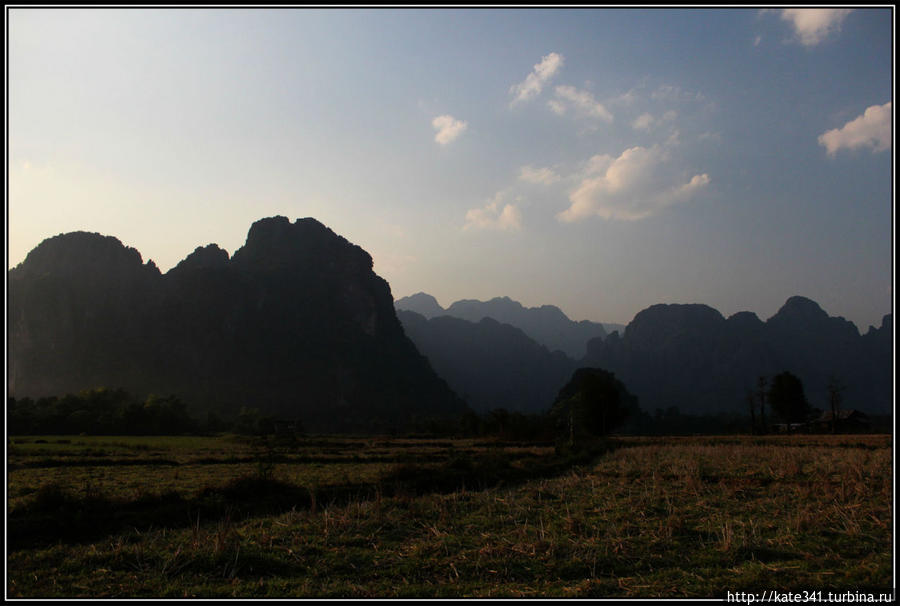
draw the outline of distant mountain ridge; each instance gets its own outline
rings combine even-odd
[[[559,350],[552,352],[535,341],[518,328],[487,317],[474,322],[446,315],[436,316],[429,319],[418,313],[401,309],[396,313],[406,333],[422,354],[426,356],[435,370],[474,410],[482,412],[499,408],[526,413],[544,412],[577,367],[576,362]]]
[[[885,316],[879,329],[873,327],[862,337],[855,326],[843,318],[830,316],[815,302],[805,297],[795,296],[788,299],[777,313],[764,322],[751,312],[740,312],[726,318],[709,306],[698,304],[664,304],[654,305],[638,313],[621,336],[592,340],[582,364],[611,370],[638,396],[644,411],[677,406],[681,411],[690,413],[743,412],[747,391],[755,391],[758,376],[770,377],[786,369],[799,377],[813,406],[827,408],[827,382],[833,373],[846,387],[843,406],[881,414],[892,412],[892,316]]]
[[[432,295],[422,292],[398,299],[394,303],[396,309],[401,310],[414,312],[428,319],[438,316],[447,315],[445,310]]]
[[[598,323],[571,321],[555,306],[528,308],[504,296],[485,302],[462,299],[444,310],[433,297],[420,293],[394,302],[388,284],[372,271],[372,256],[315,220],[274,217],[254,222],[244,245],[231,256],[215,244],[199,247],[165,274],[114,237],[80,231],[46,239],[18,266],[8,271],[8,394],[14,397],[56,395],[98,387],[124,388],[137,395],[176,394],[197,407],[228,414],[247,406],[281,417],[300,418],[311,431],[391,431],[425,419],[446,418],[467,410],[461,395],[480,411],[500,407],[523,412],[546,410],[576,367],[594,367],[614,372],[647,412],[676,406],[684,413],[747,413],[746,398],[760,376],[769,377],[786,370],[800,377],[812,406],[827,408],[827,382],[833,374],[846,388],[842,407],[880,414],[893,412],[893,325],[890,313],[863,335],[844,318],[829,316],[815,301],[793,296],[765,323],[749,311],[727,317],[702,304],[658,304],[639,312],[624,330],[607,334]],[[585,354],[566,355],[581,343]]]
[[[57,395],[102,386],[125,389],[137,395],[151,393],[176,394],[197,407],[234,414],[241,406],[258,407],[263,413],[301,420],[312,431],[383,431],[405,427],[412,419],[461,413],[466,407],[407,338],[396,316],[388,283],[374,273],[370,255],[315,220],[274,217],[254,222],[244,245],[231,256],[214,244],[199,248],[165,274],[115,238],[80,231],[44,240],[19,266],[8,271],[9,393],[13,396]]]
[[[556,306],[551,305],[529,308],[507,297],[496,297],[488,301],[465,299],[454,302],[447,309],[443,309],[434,297],[425,293],[418,293],[408,297],[404,297],[395,301],[395,308],[418,313],[428,319],[443,315],[447,315],[477,323],[484,318],[490,318],[504,324],[508,324],[519,328],[533,339],[552,351],[560,350],[570,357],[577,359],[585,354],[587,342],[594,338],[607,336],[607,332],[602,324],[588,321],[572,321]]]
[[[871,327],[864,336],[846,319],[829,316],[816,302],[801,296],[790,297],[774,316],[764,322],[751,312],[738,312],[726,318],[711,306],[700,304],[657,304],[640,311],[624,330],[591,339],[584,357],[563,356],[551,362],[547,352],[537,356],[533,335],[525,342],[526,330],[510,322],[505,333],[483,319],[477,322],[453,317],[453,312],[473,318],[497,308],[515,308],[517,304],[505,298],[493,299],[493,306],[464,300],[443,311],[432,296],[421,293],[395,302],[400,320],[413,342],[457,392],[466,395],[474,407],[486,410],[492,402],[512,410],[532,412],[553,403],[545,396],[565,384],[556,372],[541,372],[535,369],[594,367],[614,372],[639,399],[641,408],[649,412],[676,407],[684,414],[748,414],[747,395],[756,391],[759,376],[769,378],[786,370],[800,377],[812,406],[825,409],[828,405],[827,386],[832,374],[845,386],[842,406],[877,414],[892,413],[893,328],[891,315],[885,315],[880,328]],[[496,383],[510,382],[514,376],[528,376],[527,380],[519,379],[522,389],[510,388],[499,398]],[[401,309],[405,307],[429,311],[432,319]],[[512,348],[512,343],[519,343],[519,353]]]

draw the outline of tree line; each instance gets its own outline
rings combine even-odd
[[[505,440],[575,442],[578,437],[601,436],[614,432],[630,435],[729,434],[746,433],[748,426],[753,434],[768,433],[775,429],[775,421],[782,421],[787,430],[820,417],[823,411],[810,406],[799,378],[786,370],[770,379],[759,376],[755,391],[747,390],[748,417],[736,414],[716,415],[687,415],[673,407],[650,414],[639,407],[638,401],[613,374],[602,369],[582,368],[575,372],[547,412],[527,414],[499,408],[480,414],[470,410],[452,419],[423,419],[413,425],[413,430],[433,435],[469,437],[494,437]],[[151,395],[141,400],[123,389],[98,388],[58,397],[8,399],[7,426],[9,435],[178,435],[228,432],[246,435],[270,435],[285,432],[300,436],[304,431],[301,419],[287,420],[268,415],[253,407],[244,407],[231,418],[224,418],[211,410],[202,422],[191,416],[187,404],[175,396]],[[828,385],[832,418],[838,418],[844,386],[833,376]],[[831,431],[838,431],[837,423],[831,423]]]
[[[773,417],[782,422],[788,433],[794,428],[805,425],[821,417],[823,410],[812,406],[806,397],[802,381],[790,371],[784,371],[768,379],[764,376],[758,376],[755,392],[748,390],[746,399],[750,415],[751,433],[769,433],[773,428]],[[827,387],[828,399],[828,413],[825,418],[831,418],[830,429],[833,433],[838,431],[843,395],[846,387],[835,374],[829,376]],[[767,419],[767,403],[769,415]]]
[[[35,399],[27,398],[9,398],[7,409],[7,427],[9,435],[180,435],[198,433],[202,428],[199,422],[188,414],[187,405],[175,396],[150,395],[143,401],[122,389],[97,388],[59,397],[53,396]]]

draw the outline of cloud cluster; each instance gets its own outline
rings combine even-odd
[[[850,9],[801,8],[803,9],[784,9],[781,14],[782,19],[791,23],[801,44],[808,46],[817,45],[834,32],[839,31],[842,22],[851,11]]]
[[[871,147],[874,153],[887,150],[891,148],[892,122],[892,101],[879,106],[874,104],[865,110],[864,114],[849,122],[839,129],[832,129],[819,136],[818,140],[819,144],[825,147],[829,156],[834,156],[841,149],[855,149],[865,147]]]
[[[668,110],[659,117],[656,117],[649,113],[644,113],[637,117],[631,124],[632,128],[639,130],[649,131],[653,127],[663,123],[673,121],[676,117],[678,113],[673,110]]]
[[[432,119],[432,125],[436,131],[434,140],[441,145],[445,145],[451,142],[460,136],[467,129],[467,122],[455,119],[452,115],[442,115]]]
[[[530,166],[524,166],[520,168],[519,180],[534,184],[551,185],[560,180],[560,176],[551,169],[546,167],[542,168],[534,168]]]
[[[664,208],[689,199],[711,181],[707,174],[697,174],[686,182],[674,166],[668,146],[657,144],[650,147],[637,146],[625,150],[616,158],[606,154],[595,156],[589,161],[579,184],[569,196],[570,206],[556,217],[563,222],[573,222],[594,216],[612,220],[636,220],[648,217]]]
[[[540,94],[547,82],[552,78],[562,65],[564,60],[562,55],[552,52],[542,58],[541,62],[535,65],[533,71],[528,75],[524,81],[511,87],[510,92],[513,96],[513,104],[528,100]]]
[[[670,106],[689,107],[709,103],[701,93],[688,91],[674,85],[662,85],[644,95],[634,89],[609,101],[627,114],[640,114],[630,118],[628,122],[634,130],[650,132],[666,137],[664,141],[647,147],[635,146],[625,149],[617,158],[607,154],[593,156],[578,169],[573,168],[560,175],[556,168],[527,166],[520,167],[517,182],[550,187],[556,185],[561,194],[564,186],[568,193],[568,207],[556,216],[560,222],[574,222],[597,216],[611,220],[633,221],[648,217],[669,206],[689,200],[711,183],[708,174],[683,171],[684,164],[673,158],[679,142],[679,131],[673,125],[679,114]],[[506,202],[516,185],[499,193],[482,207],[469,209],[466,214],[464,229],[516,231],[522,228],[522,217],[517,200],[510,203]],[[610,123],[614,121],[613,113],[590,92],[568,85],[557,85],[547,106],[555,113]],[[524,81],[511,87],[512,104],[532,99],[540,94],[562,65],[563,57],[557,53],[551,53],[542,59]],[[650,110],[640,113],[639,106],[651,104]],[[665,134],[659,132],[663,125],[673,126]]]
[[[466,213],[464,230],[476,229],[481,230],[518,231],[521,227],[521,213],[515,205],[508,203],[502,204],[503,193],[501,192],[483,207],[471,209]]]
[[[552,111],[560,115],[564,114],[568,108],[572,108],[579,114],[594,118],[598,118],[609,123],[613,121],[613,115],[607,110],[605,106],[597,101],[590,92],[579,90],[571,86],[557,86],[555,90],[556,98],[552,100],[548,103]]]
[[[632,123],[632,127],[637,130],[649,130],[652,125],[654,121],[654,117],[650,113],[645,113],[637,117]]]

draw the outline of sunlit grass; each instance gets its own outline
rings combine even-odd
[[[9,554],[9,596],[13,597],[721,597],[729,590],[889,587],[892,579],[892,461],[890,436],[793,436],[784,437],[622,439],[619,448],[597,458],[593,464],[572,467],[556,476],[476,490],[455,490],[444,494],[370,491],[357,498],[318,501],[263,515],[242,516],[239,505],[209,519],[188,518],[176,527],[133,528],[87,543],[36,546]],[[275,464],[276,479],[297,486],[377,485],[417,455],[428,455],[423,467],[440,474],[444,468],[433,456],[441,452],[449,460],[463,452],[475,457],[496,451],[496,446],[469,441],[441,445],[374,440],[353,442],[360,457],[394,455],[396,462]],[[171,486],[189,497],[191,485],[218,485],[258,470],[243,462],[157,468],[134,466],[135,482],[144,474],[163,490]],[[100,490],[121,496],[136,488],[111,482],[121,468],[107,468],[109,481]],[[26,485],[33,480],[24,467],[9,476]],[[507,456],[542,454],[520,447],[508,449]],[[530,459],[512,458],[516,470]],[[333,448],[335,443],[323,441],[318,448]]]

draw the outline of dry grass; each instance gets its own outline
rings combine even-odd
[[[178,527],[132,530],[89,543],[25,549],[9,554],[9,597],[714,597],[738,590],[890,587],[892,580],[892,462],[890,437],[793,436],[784,438],[741,438],[629,439],[588,466],[574,467],[558,476],[480,490],[458,490],[444,494],[372,492],[371,497],[346,501],[324,500],[271,515],[246,517],[233,510],[212,519],[193,519]],[[398,452],[401,448],[372,441],[370,447]],[[478,451],[480,445],[469,443],[451,449]]]

